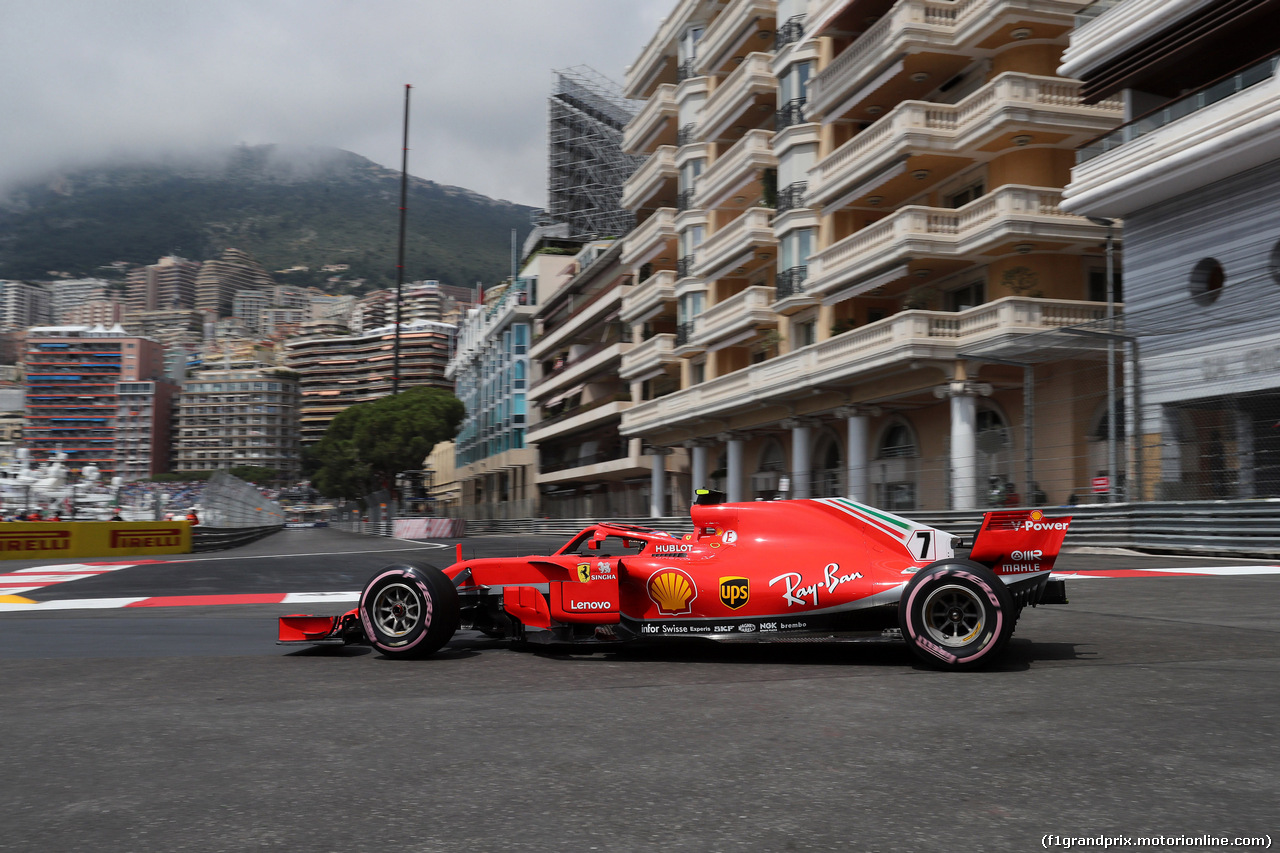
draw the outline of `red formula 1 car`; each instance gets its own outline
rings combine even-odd
[[[590,651],[624,642],[693,637],[724,642],[843,642],[901,636],[922,660],[945,669],[966,669],[984,665],[1000,653],[1024,607],[1065,602],[1063,583],[1049,578],[1071,518],[1047,518],[1038,510],[987,512],[967,560],[955,557],[956,536],[844,498],[714,504],[715,496],[704,492],[691,510],[694,532],[683,537],[643,527],[602,522],[586,529],[550,556],[462,560],[442,570],[426,566],[392,565],[379,572],[363,589],[358,607],[340,616],[283,616],[278,634],[281,643],[368,643],[389,657],[422,657],[437,651],[464,624],[492,636]]]

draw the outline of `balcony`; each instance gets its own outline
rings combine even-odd
[[[805,109],[807,99],[806,97],[792,99],[775,111],[775,132],[780,132],[790,127],[806,122]]]
[[[615,449],[548,463],[542,467],[538,476],[538,484],[615,481],[648,474],[649,466],[647,457],[641,454],[629,455],[626,440]]]
[[[791,44],[800,41],[805,34],[804,25],[805,15],[801,14],[790,17],[785,23],[778,27],[775,34],[774,45],[775,52],[780,51]]]
[[[867,278],[866,272],[885,269],[898,264],[901,278],[907,274],[906,262],[921,258],[978,259],[981,255],[1013,250],[1013,243],[1034,247],[1037,239],[1051,244],[1094,243],[1105,238],[1105,228],[1061,209],[1062,192],[1056,189],[1007,185],[958,209],[907,206],[841,240],[809,258],[809,277],[804,290],[819,297],[847,289],[841,296],[847,299],[886,283],[882,276]]]
[[[637,115],[628,124],[623,134],[622,149],[627,154],[652,154],[657,147],[675,144],[677,116],[675,93],[676,87],[672,84],[663,84],[657,88]]]
[[[557,392],[571,387],[576,383],[587,381],[595,374],[603,370],[612,374],[621,358],[635,345],[628,341],[617,341],[597,345],[539,381],[528,390],[528,397],[530,401],[543,399]]]
[[[623,94],[626,98],[634,100],[646,99],[661,81],[676,52],[676,45],[682,31],[693,19],[704,0],[679,0],[674,10],[668,14],[627,72]]]
[[[621,400],[607,398],[597,403],[590,403],[531,425],[527,429],[526,438],[530,443],[543,442],[558,437],[571,434],[601,423],[618,419],[621,413],[629,409],[634,405],[629,399]]]
[[[676,148],[672,146],[660,146],[624,184],[620,204],[623,208],[633,211],[640,209],[649,200],[669,189],[673,189],[677,178],[675,159]]]
[[[695,340],[695,332],[696,326],[695,321],[691,320],[678,324],[673,344],[675,354],[682,356],[687,356],[702,352],[705,348]]]
[[[1280,113],[1280,79],[1276,78],[1277,57],[1273,56],[1199,91],[1188,94],[1089,143],[1077,152],[1078,161],[1065,194],[1064,206],[1070,210],[1109,216],[1120,216],[1171,199],[1274,159],[1274,117]]]
[[[967,0],[963,2],[945,2],[941,0],[901,0],[809,82],[808,94],[812,112],[828,121],[846,114],[856,105],[877,93],[891,81],[908,85],[909,76],[921,73],[929,76],[913,86],[922,95],[958,72],[970,62],[968,46],[997,35],[1003,28],[1028,19],[1035,24],[1037,38],[1052,38],[1070,30],[1078,3],[1073,0]]]
[[[531,359],[540,360],[557,348],[584,338],[598,340],[600,328],[610,314],[615,311],[633,289],[630,285],[619,284],[615,286],[603,288],[588,296],[580,296],[574,299],[571,313],[560,323],[547,330],[529,346],[528,353]]]
[[[680,359],[675,353],[675,334],[664,333],[655,335],[635,346],[623,357],[619,371],[619,378],[629,382],[639,381],[661,372],[670,364],[677,363]]]
[[[799,181],[786,186],[779,191],[776,212],[781,214],[794,209],[802,209],[807,207],[806,199],[809,185],[804,181]]]
[[[866,381],[882,372],[922,359],[954,359],[957,353],[996,340],[1020,337],[1103,318],[1106,305],[1057,300],[1008,297],[961,312],[908,311],[660,398],[635,405],[622,416],[620,430],[626,436],[645,436],[676,428],[688,428],[711,417],[723,418],[758,407],[763,399],[781,401],[823,389]]]
[[[657,257],[665,251],[675,252],[673,244],[677,237],[675,226],[676,211],[672,208],[661,208],[629,233],[626,237],[620,260],[623,265],[634,266],[646,263]]]
[[[705,310],[694,321],[693,340],[697,343],[712,349],[734,343],[735,339],[750,336],[761,326],[776,326],[776,317],[771,307],[774,300],[774,287],[752,286]]]
[[[749,56],[710,95],[703,106],[699,132],[701,138],[708,141],[722,138],[740,119],[749,126],[758,124],[757,117],[744,118],[744,114],[762,104],[772,113],[774,109],[777,83],[771,69],[769,53],[749,53]]]
[[[777,161],[770,144],[771,134],[764,130],[754,130],[749,132],[710,165],[699,178],[694,206],[698,208],[719,208],[730,198],[739,194],[753,199],[759,197],[761,172],[766,169],[777,168]]]
[[[694,276],[705,279],[713,279],[753,260],[758,248],[767,248],[767,257],[774,257],[776,242],[772,226],[773,209],[756,207],[749,209],[708,238],[699,248]]]
[[[810,202],[825,207],[842,206],[866,195],[896,188],[902,195],[919,191],[918,185],[906,183],[907,173],[912,172],[911,156],[940,155],[954,161],[953,172],[972,161],[975,150],[991,151],[1035,141],[1036,132],[1057,144],[1073,136],[1081,139],[1113,127],[1122,117],[1122,104],[1113,100],[1090,106],[1080,103],[1080,83],[1007,71],[955,105],[913,101],[902,102],[883,118],[838,148],[811,169]]]
[[[725,67],[735,54],[740,55],[753,46],[768,44],[755,35],[761,31],[770,37],[774,28],[776,0],[732,0],[707,28],[697,47],[698,57],[696,65],[700,73],[712,74]]]
[[[670,270],[661,270],[648,277],[623,297],[620,313],[621,322],[632,324],[643,322],[661,313],[666,305],[675,299],[674,286],[677,274]]]
[[[806,291],[806,282],[808,278],[808,265],[799,265],[778,272],[776,279],[774,311],[779,314],[788,315],[818,304],[818,300]]]

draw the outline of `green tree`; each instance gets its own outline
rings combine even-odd
[[[321,494],[331,497],[361,497],[380,488],[390,488],[397,472],[417,469],[437,442],[453,438],[465,414],[463,403],[451,394],[438,388],[413,387],[397,395],[350,407],[335,417],[321,439],[310,449],[308,463],[313,472],[312,484]]]
[[[244,481],[261,485],[278,479],[280,475],[277,469],[267,467],[246,465],[233,467],[228,471],[232,476]]]

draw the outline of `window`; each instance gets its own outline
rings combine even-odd
[[[798,348],[808,346],[816,343],[816,320],[809,319],[795,324],[795,347]]]
[[[696,26],[686,29],[679,43],[679,57],[682,64],[696,58],[696,47],[697,43],[702,37],[705,31],[705,27]]]
[[[694,225],[680,232],[680,239],[681,255],[686,257],[693,254],[696,249],[700,246],[704,239],[704,226],[700,225]]]
[[[690,368],[690,379],[691,385],[697,385],[705,382],[705,370],[706,366],[705,361],[700,360],[691,363]]]
[[[1089,271],[1088,286],[1088,301],[1106,303],[1108,299],[1105,269],[1093,269]],[[1122,281],[1122,276],[1119,270],[1114,270],[1113,275],[1113,300],[1118,303],[1123,302]]]
[[[947,206],[954,209],[959,208],[981,197],[984,193],[984,182],[980,180],[948,196],[947,197]]]
[[[1225,272],[1220,262],[1213,258],[1204,258],[1196,264],[1192,272],[1190,283],[1190,287],[1193,298],[1202,305],[1210,305],[1218,299],[1225,285]]]
[[[977,281],[947,293],[947,308],[951,311],[962,311],[980,305],[985,301],[984,296],[985,286],[983,282]]]
[[[680,170],[679,190],[683,191],[688,190],[693,190],[696,186],[697,179],[701,174],[704,168],[705,161],[699,157],[688,161],[683,164]]]
[[[783,272],[797,267],[806,266],[810,255],[812,251],[813,229],[803,228],[789,232],[783,237],[779,259],[779,271]]]
[[[683,323],[690,322],[702,313],[704,301],[704,292],[699,291],[691,293],[687,293],[681,296],[678,305],[678,322]]]
[[[797,102],[804,103],[807,97],[807,84],[811,74],[811,62],[794,63],[784,74],[779,81],[780,89],[780,99],[781,103]]]

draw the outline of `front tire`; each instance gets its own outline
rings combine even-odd
[[[420,658],[432,654],[448,642],[460,625],[459,598],[452,581],[435,567],[403,564],[385,567],[366,586],[361,596],[358,610],[362,626],[371,645],[385,655],[394,658]]]
[[[998,656],[1012,634],[1016,620],[1015,606],[1005,585],[989,568],[968,560],[947,560],[924,568],[913,577],[904,590],[899,609],[899,619],[904,639],[919,658],[933,667],[950,670],[969,670],[988,664]]]

